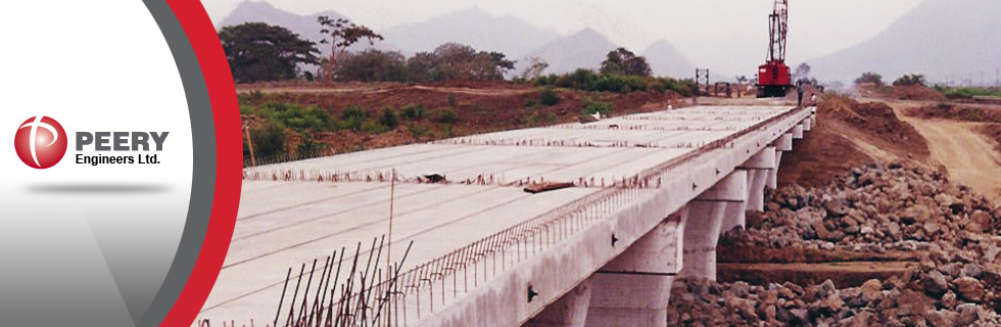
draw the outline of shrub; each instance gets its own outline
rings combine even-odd
[[[379,123],[386,127],[390,129],[395,129],[398,125],[398,117],[396,112],[397,111],[390,107],[388,107],[383,109],[379,118]]]
[[[600,74],[587,69],[579,69],[570,74],[541,76],[532,81],[535,86],[568,88],[586,91],[594,91],[628,93],[638,91],[656,91],[660,92],[673,91],[683,96],[693,96],[697,87],[693,80],[677,80],[669,78],[626,75],[608,73]]]
[[[371,121],[365,121],[361,123],[360,130],[361,131],[368,134],[381,134],[389,131],[389,128],[381,124]]]
[[[552,106],[557,104],[561,101],[556,93],[551,87],[547,87],[540,92],[539,99],[539,103],[540,103],[546,106]]]
[[[265,158],[274,156],[285,153],[287,135],[284,127],[277,123],[269,121],[251,128],[251,138],[253,142],[254,155],[258,158]],[[250,157],[249,145],[244,142],[244,151],[245,157]]]
[[[256,113],[258,109],[252,105],[246,104],[241,103],[239,106],[241,115],[247,115],[256,114]]]
[[[364,123],[365,123],[365,119],[358,117],[352,117],[342,121],[337,129],[349,129],[355,131],[361,131]]]
[[[248,101],[246,102],[257,103],[263,100],[265,96],[260,90],[252,90],[247,93],[238,95],[238,100],[241,102]]]
[[[324,131],[334,129],[337,121],[326,111],[317,107],[305,107],[295,104],[269,102],[259,107],[245,105],[241,107],[241,114],[253,114],[270,121],[279,123],[286,127],[299,131],[311,130],[314,131]]]
[[[904,75],[897,79],[893,84],[895,86],[925,86],[925,79],[924,75],[918,74],[907,74],[909,75]]]
[[[534,99],[526,99],[522,106],[525,108],[532,108],[538,105],[540,103]]]
[[[446,124],[441,126],[442,135],[446,137],[453,137],[454,135],[454,129],[452,125],[450,124]]]
[[[458,115],[455,110],[449,107],[445,107],[440,109],[438,114],[437,121],[443,124],[450,125],[458,121]]]
[[[422,124],[414,124],[410,126],[409,130],[412,136],[416,139],[422,138],[423,137],[429,134],[431,128],[426,125]]]
[[[301,157],[313,157],[317,156],[322,155],[327,146],[325,142],[316,141],[310,133],[303,133],[301,142],[298,145],[295,153]]]
[[[358,118],[363,119],[368,117],[368,112],[366,109],[359,106],[352,105],[345,108],[342,114],[342,120],[348,120],[354,118]]]
[[[424,106],[421,104],[412,104],[403,108],[402,115],[406,118],[410,120],[414,120],[423,119],[425,114],[424,111]]]
[[[278,113],[279,119],[288,127],[300,131],[308,130],[319,131],[323,131],[332,129],[335,123],[333,117],[325,111],[316,107],[310,107],[306,108],[296,105],[291,105],[285,110]]]
[[[447,100],[449,105],[454,107],[455,105],[456,107],[457,100],[454,93],[449,93],[448,96]]]
[[[581,114],[588,115],[592,115],[599,112],[603,116],[608,116],[613,112],[613,108],[612,104],[599,102],[588,100],[584,100],[584,107]]]

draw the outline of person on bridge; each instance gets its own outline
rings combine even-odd
[[[797,106],[802,106],[803,96],[804,90],[803,86],[801,82],[799,82],[798,84],[797,82],[797,87],[798,99]]]
[[[813,92],[811,92],[810,101],[810,105],[812,106],[816,106],[817,104],[817,97],[815,93]]]

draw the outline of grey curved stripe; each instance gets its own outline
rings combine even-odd
[[[190,115],[193,145],[193,170],[190,200],[187,219],[175,258],[159,291],[137,325],[143,327],[157,327],[163,321],[179,297],[191,274],[205,238],[210,217],[215,187],[216,168],[216,157],[215,134],[211,105],[206,83],[193,49],[180,23],[165,0],[143,0],[146,6],[157,23],[170,48],[183,83]]]

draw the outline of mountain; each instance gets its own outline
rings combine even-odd
[[[509,15],[495,17],[478,8],[471,9],[438,16],[423,22],[396,26],[385,30],[382,35],[408,53],[431,51],[443,43],[454,42],[469,45],[478,50],[503,52],[510,59],[519,60],[524,54],[560,37],[556,32],[534,26],[522,20]]]
[[[248,22],[263,22],[284,27],[304,38],[317,43],[324,37],[319,33],[320,27],[317,21],[318,16],[328,16],[332,19],[341,18],[349,18],[334,11],[327,11],[309,15],[299,15],[279,9],[266,2],[243,1],[216,27],[221,28],[227,26],[237,25]],[[377,40],[374,46],[370,46],[368,42],[363,40],[349,47],[349,51],[360,51],[372,47],[382,50],[398,50],[391,43]],[[329,45],[317,44],[317,48],[325,55],[329,54]],[[362,22],[353,22],[357,24],[365,24]]]
[[[695,72],[695,68],[675,47],[665,40],[654,42],[640,54],[646,58],[651,67],[653,75],[658,76],[667,76],[675,78],[692,78]]]
[[[973,76],[974,82],[979,82],[982,72],[991,78],[987,80],[992,83],[997,70],[1001,68],[1001,41],[998,37],[1001,26],[1001,7],[997,0],[925,0],[911,12],[872,39],[847,49],[807,62],[813,67],[813,75],[822,80],[852,81],[866,71],[881,73],[885,80],[891,81],[902,74],[913,73],[924,73],[932,83]]]
[[[544,74],[572,72],[578,68],[585,68],[597,70],[605,59],[607,54],[618,47],[607,38],[591,28],[585,28],[577,33],[557,39],[526,55],[526,57],[538,57],[546,61],[549,65]],[[518,72],[524,68],[518,68]]]

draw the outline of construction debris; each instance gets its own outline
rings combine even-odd
[[[524,188],[524,191],[528,193],[535,194],[550,191],[573,187],[575,183],[565,182],[542,182],[544,183],[534,184]]]

